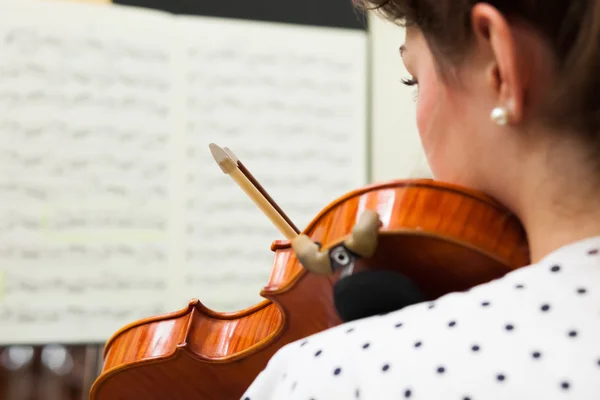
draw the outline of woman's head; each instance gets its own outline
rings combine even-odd
[[[520,179],[531,184],[543,169],[553,168],[566,174],[568,170],[581,175],[585,169],[562,165],[558,158],[586,166],[587,174],[600,172],[600,162],[593,162],[600,154],[600,0],[491,0],[485,3],[474,0],[354,0],[365,9],[377,8],[388,18],[407,27],[406,41],[402,49],[402,56],[407,69],[418,85],[417,121],[420,134],[432,171],[437,178],[483,190],[515,207],[518,199],[510,198],[508,191],[512,185],[516,190]],[[508,125],[499,125],[490,118],[493,109],[508,110]]]

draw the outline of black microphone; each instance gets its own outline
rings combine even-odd
[[[343,322],[348,322],[372,316],[396,311],[410,305],[426,301],[425,297],[414,283],[404,275],[393,271],[379,270],[368,270],[347,276],[339,280],[334,287],[334,304],[339,315]]]

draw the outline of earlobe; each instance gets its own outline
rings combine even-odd
[[[500,126],[504,126],[510,123],[519,123],[521,116],[520,110],[515,107],[515,98],[514,91],[511,92],[511,88],[506,79],[504,79],[498,65],[494,65],[489,72],[489,84],[491,89],[497,98],[497,105],[491,112],[491,120]]]
[[[474,34],[479,44],[486,47],[484,51],[490,62],[489,78],[490,88],[496,98],[497,107],[492,112],[492,118],[496,117],[495,121],[517,123],[521,120],[523,112],[523,81],[520,70],[516,44],[512,34],[511,26],[503,15],[494,7],[481,2],[472,8],[472,23]],[[502,109],[502,115],[499,114]]]
[[[509,120],[509,112],[507,108],[503,107],[499,106],[501,107],[495,107],[492,111],[490,117],[493,122],[500,126],[504,126],[508,124]]]

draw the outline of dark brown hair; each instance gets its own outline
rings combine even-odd
[[[551,116],[548,122],[581,131],[600,148],[600,0],[490,0],[485,2],[502,12],[509,21],[519,20],[539,31],[546,39],[554,51],[559,69],[559,75],[542,115]],[[376,10],[388,19],[403,26],[417,25],[423,33],[441,68],[446,64],[455,62],[467,53],[472,37],[471,8],[480,1],[474,0],[353,0],[356,6],[364,10]]]

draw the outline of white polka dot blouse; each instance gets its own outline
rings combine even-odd
[[[352,399],[385,400],[397,399],[452,400],[550,400],[559,399],[600,400],[600,236],[580,241],[558,249],[536,264],[512,272],[503,277],[465,292],[448,294],[432,302],[416,304],[395,312],[347,323],[287,345],[278,351],[244,394],[242,400],[348,400]]]

